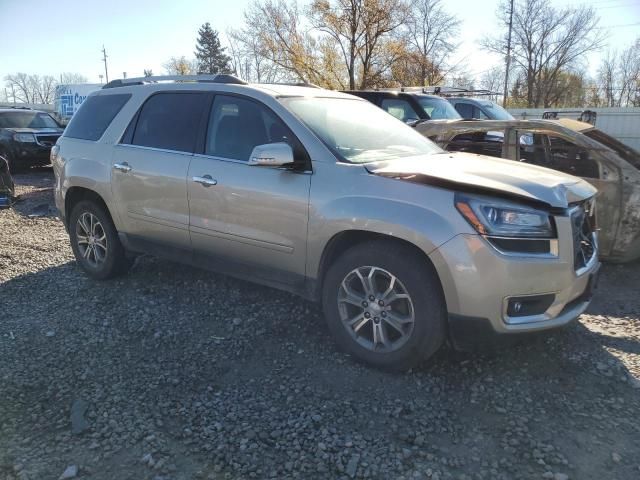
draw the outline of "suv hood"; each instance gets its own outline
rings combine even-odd
[[[373,174],[419,183],[442,185],[452,189],[486,191],[541,202],[555,208],[567,208],[570,204],[588,199],[596,194],[597,190],[584,180],[542,167],[498,158],[466,153],[443,153],[409,158],[366,165],[367,170]]]

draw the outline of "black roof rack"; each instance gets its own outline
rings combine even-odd
[[[159,76],[139,77],[113,80],[102,87],[103,89],[120,87],[134,85],[152,84],[162,82],[174,82],[179,83],[183,82],[190,83],[212,83],[235,84],[246,84],[248,83],[230,74],[218,74],[214,75],[175,75]]]
[[[15,109],[24,110],[34,110],[31,108],[32,107],[11,105],[11,106],[4,107],[0,107],[1,108]]]
[[[463,97],[486,96],[494,96],[501,95],[501,93],[492,91],[485,89],[470,89],[457,87],[437,86],[431,86],[429,87],[425,87],[426,93],[431,93],[446,97]]]
[[[542,119],[547,119],[556,120],[560,118],[560,115],[568,114],[571,115],[578,115],[578,120],[582,122],[588,123],[595,126],[596,121],[597,117],[597,112],[590,110],[558,110],[556,111],[544,111],[542,115]]]

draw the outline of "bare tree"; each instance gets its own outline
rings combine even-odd
[[[496,92],[496,95],[490,95],[490,99],[496,103],[499,97],[503,96],[498,92],[501,92],[503,88],[504,78],[504,68],[501,66],[495,66],[481,74],[478,80],[478,87],[492,92]]]
[[[35,75],[30,75],[29,80],[32,93],[32,103],[49,104],[53,102],[55,94],[55,89],[57,85],[56,79],[52,76],[48,75],[43,76]]]
[[[59,83],[62,84],[76,84],[87,83],[88,81],[87,77],[83,75],[77,73],[69,72],[65,72],[60,74],[60,78]]]
[[[632,106],[640,93],[640,37],[634,43],[619,53],[615,50],[609,50],[606,55],[601,61],[597,76],[599,95],[601,95],[606,106],[613,107]]]
[[[335,45],[335,50],[340,52],[348,80],[348,89],[371,87],[376,83],[376,78],[380,78],[383,72],[382,68],[388,68],[389,62],[383,59],[386,44],[385,40],[387,36],[401,25],[407,19],[407,10],[402,0],[313,0],[308,11],[310,21],[316,30],[331,39]],[[359,82],[356,82],[356,75],[360,74]]]
[[[229,46],[230,62],[231,70],[237,75],[249,82],[268,83],[287,79],[287,71],[272,61],[270,58],[269,52],[265,50],[263,43],[251,32],[245,28],[238,29],[229,29],[227,32],[227,42]]]
[[[237,30],[234,39],[245,51],[267,60],[266,64],[261,62],[256,58],[252,59],[254,70],[258,64],[276,72],[280,76],[295,80],[317,84],[328,87],[336,87],[331,73],[324,73],[322,55],[324,47],[321,41],[304,31],[301,21],[302,17],[295,0],[290,3],[285,0],[255,0],[245,12],[245,25],[241,30]],[[238,47],[236,57],[243,59],[244,55]]]
[[[152,69],[143,69],[143,73],[144,77],[151,77],[153,76],[153,72]]]
[[[195,61],[187,59],[184,55],[179,57],[171,57],[162,65],[168,75],[191,75],[197,73],[197,67]]]
[[[11,89],[15,101],[23,103],[34,103],[34,96],[30,79],[30,77],[27,73],[19,72],[20,73],[10,74],[4,77],[7,88]]]
[[[524,76],[527,103],[529,107],[547,106],[551,103],[552,91],[560,74],[572,70],[586,53],[599,49],[604,43],[606,32],[598,28],[599,19],[592,7],[568,7],[556,8],[552,6],[550,0],[519,0],[514,3],[512,42],[512,59],[514,67]],[[484,39],[482,44],[490,50],[503,55],[507,54],[504,35]],[[505,29],[508,22],[508,7],[504,1],[498,13]]]
[[[449,60],[458,47],[458,43],[454,41],[458,35],[461,22],[457,17],[447,12],[443,5],[443,0],[411,0],[409,14],[406,22],[399,32],[403,41],[407,44],[410,54],[410,58],[419,72],[419,84],[424,85],[436,85],[442,82],[445,76],[450,73],[451,67]]]

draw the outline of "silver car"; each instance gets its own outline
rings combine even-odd
[[[578,317],[589,304],[599,264],[594,218],[596,189],[581,179],[542,168],[501,159],[446,152],[408,126],[364,100],[349,95],[311,87],[248,84],[228,75],[134,79],[113,82],[87,98],[52,151],[56,204],[65,223],[78,264],[91,278],[104,279],[126,272],[135,254],[150,253],[287,290],[322,303],[328,325],[340,347],[360,360],[382,368],[406,369],[434,353],[448,339],[461,348],[477,341],[480,334],[514,334],[563,326]]]

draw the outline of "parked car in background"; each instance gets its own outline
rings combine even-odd
[[[50,152],[52,147],[63,132],[63,128],[52,116],[45,112],[24,108],[0,108],[0,155],[8,161],[10,171],[14,172],[19,169],[36,165],[48,165],[50,161]]]
[[[9,168],[8,162],[4,157],[0,156],[0,208],[6,208],[12,205],[15,195],[15,187]]]
[[[386,111],[403,122],[412,125],[425,121],[432,120],[456,120],[461,118],[460,116],[448,101],[440,96],[423,93],[422,89],[409,88],[404,90],[368,90],[344,91],[344,92],[367,100]]]
[[[130,79],[113,82],[85,99],[52,152],[56,205],[65,224],[78,265],[92,278],[105,279],[126,272],[134,253],[150,253],[279,288],[321,302],[330,331],[341,347],[358,359],[379,367],[407,369],[437,351],[449,334],[456,346],[473,344],[481,333],[510,335],[559,327],[572,321],[588,307],[599,266],[593,220],[595,188],[578,178],[535,166],[461,153],[447,153],[411,128],[360,98],[322,89],[287,85],[249,84],[229,75]]]
[[[464,120],[514,120],[514,117],[506,110],[495,102],[489,100],[466,97],[447,97],[447,99]]]
[[[418,131],[447,150],[493,156],[546,167],[583,178],[598,189],[598,213],[599,241],[601,258],[618,262],[625,262],[640,258],[640,153],[594,127],[590,124],[569,119],[551,120],[477,121],[451,122],[443,125],[426,123],[417,126]]]

